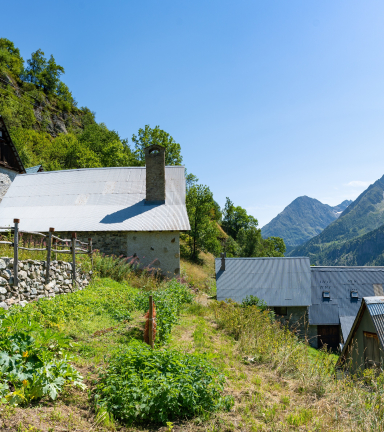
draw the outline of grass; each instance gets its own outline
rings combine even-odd
[[[335,355],[308,347],[287,330],[271,320],[269,314],[254,307],[241,308],[207,299],[206,291],[212,295],[213,288],[210,281],[213,270],[213,258],[205,255],[200,266],[183,261],[183,276],[193,288],[199,288],[198,301],[184,308],[180,323],[174,328],[167,346],[185,353],[202,353],[226,377],[225,394],[233,396],[236,403],[230,412],[207,413],[203,412],[191,420],[179,420],[162,427],[153,426],[129,427],[122,426],[107,412],[95,412],[91,392],[98,380],[98,372],[104,370],[112,353],[133,340],[143,340],[144,314],[135,310],[132,300],[138,291],[160,288],[167,283],[145,273],[127,272],[122,283],[107,278],[97,279],[86,290],[42,302],[42,306],[30,305],[31,314],[41,317],[47,326],[54,327],[74,341],[71,349],[76,358],[74,365],[84,376],[89,392],[69,388],[55,401],[42,401],[35,405],[23,408],[0,405],[0,430],[31,431],[123,431],[140,432],[158,430],[209,432],[220,431],[384,431],[384,385],[374,376],[365,376],[364,380],[350,375],[339,380],[334,371]]]

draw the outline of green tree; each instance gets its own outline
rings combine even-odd
[[[271,237],[264,240],[261,235],[261,230],[253,226],[246,228],[241,228],[239,231],[237,241],[239,248],[238,254],[242,257],[284,257],[285,245],[283,239],[276,237]]]
[[[233,202],[227,197],[226,202],[223,213],[223,217],[222,226],[226,233],[236,240],[239,232],[241,228],[257,227],[258,223],[257,219],[252,216],[247,214],[246,210],[239,206],[234,206]]]
[[[57,90],[60,83],[60,76],[65,73],[64,68],[57,64],[52,54],[45,67],[40,74],[40,85],[43,89],[46,94],[57,94]]]
[[[191,229],[189,236],[189,245],[191,258],[195,260],[198,258],[198,254],[200,250],[205,249],[215,254],[218,254],[220,250],[220,243],[217,239],[218,233],[217,225],[215,221],[211,219],[211,212],[214,207],[214,202],[212,193],[208,187],[203,185],[193,185],[188,190],[186,199],[186,203]]]
[[[15,47],[13,42],[5,38],[0,38],[0,72],[10,72],[14,78],[19,78],[20,74],[22,73],[24,61],[20,54],[19,49]]]
[[[83,132],[78,135],[78,139],[82,147],[86,147],[93,152],[98,155],[100,162],[100,166],[109,167],[130,166],[138,164],[126,140],[121,140],[117,132],[108,130],[104,123],[99,124],[95,123],[87,125]]]
[[[28,67],[23,71],[22,79],[27,82],[30,82],[34,84],[38,87],[41,87],[41,76],[43,72],[47,65],[47,61],[44,56],[44,52],[40,49],[31,54],[31,59],[27,60]]]
[[[139,129],[138,135],[132,135],[132,141],[135,145],[135,154],[139,165],[144,166],[145,164],[145,154],[144,149],[149,146],[155,144],[165,147],[165,165],[181,165],[182,161],[181,150],[180,144],[176,143],[172,136],[171,136],[166,132],[162,130],[157,126],[153,129],[147,124],[144,129]]]

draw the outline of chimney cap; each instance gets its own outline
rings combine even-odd
[[[160,154],[165,152],[165,147],[162,146],[157,144],[152,144],[152,145],[145,147],[144,152],[145,150],[145,156],[151,155],[155,154],[154,155]]]

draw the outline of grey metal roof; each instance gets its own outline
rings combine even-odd
[[[30,167],[25,169],[26,173],[27,174],[31,174],[39,172],[39,171],[42,166],[43,165],[36,165],[38,166]]]
[[[372,319],[372,321],[376,329],[377,333],[382,349],[384,349],[384,296],[372,296],[370,297],[364,297],[360,307],[356,315],[352,325],[345,343],[343,347],[339,361],[345,356],[347,349],[360,322],[360,319],[366,307]]]
[[[32,174],[18,175],[8,190],[0,205],[0,226],[11,226],[14,218],[20,218],[20,229],[32,231],[46,231],[51,227],[58,231],[177,231],[190,229],[185,203],[185,168],[180,166],[165,167],[166,189],[166,197],[165,204],[157,205],[145,205],[146,181],[145,167],[101,168],[55,171]]]
[[[343,338],[344,341],[348,340],[347,339],[354,322],[356,316],[355,315],[353,316],[344,316],[340,317],[340,321]]]
[[[311,266],[311,298],[312,306],[309,307],[309,324],[313,325],[330,324],[339,324],[338,317],[349,316],[356,316],[360,306],[362,298],[379,294],[383,294],[384,278],[384,267],[317,267]],[[325,301],[322,296],[323,291],[330,291],[330,301]],[[351,299],[351,291],[358,291],[358,299]]]
[[[272,258],[225,258],[226,267],[225,271],[220,270],[221,266],[221,257],[215,260],[216,271],[217,299],[220,300],[231,299],[240,303],[247,295],[253,295],[265,301],[268,306],[307,306],[311,304],[310,280],[310,263],[309,258],[291,257],[287,257],[281,258],[276,257]]]

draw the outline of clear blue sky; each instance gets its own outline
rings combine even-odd
[[[158,125],[172,135],[181,145],[185,166],[203,183],[209,185],[220,205],[224,205],[226,195],[258,218],[261,227],[297,197],[304,194],[334,206],[345,199],[355,199],[370,183],[384,175],[384,55],[384,2],[375,0],[228,1],[224,0],[88,1],[22,1],[2,3],[1,36],[13,40],[26,60],[39,47],[48,55],[53,54],[57,62],[65,67],[66,73],[63,80],[71,89],[80,106],[86,105],[95,112],[97,120],[118,131],[123,138],[129,138],[141,127]]]

